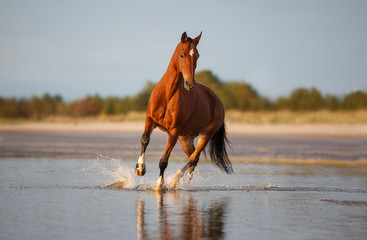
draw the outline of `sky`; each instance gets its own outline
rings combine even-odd
[[[261,95],[273,98],[289,95],[292,90],[301,87],[315,87],[325,94],[331,94],[339,96],[358,90],[367,90],[367,1],[348,0],[266,1],[95,1],[38,1],[12,1],[0,0],[0,97],[30,97],[34,95],[40,96],[45,93],[61,95],[65,100],[73,100],[97,93],[103,96],[132,96],[141,90],[147,81],[158,82],[166,70],[171,57],[184,31],[192,38],[203,32],[198,48],[200,55],[196,71],[211,70],[221,81],[242,81],[251,84]]]

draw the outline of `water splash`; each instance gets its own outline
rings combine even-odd
[[[92,171],[96,172],[105,176],[110,183],[104,185],[108,185],[112,182],[123,182],[124,188],[132,188],[136,185],[134,169],[125,165],[121,163],[121,161],[101,154],[97,154],[97,157],[90,167],[82,170],[87,171]]]
[[[171,189],[169,185],[181,163],[174,162],[166,172],[165,177],[165,182],[163,187],[167,190],[192,190],[204,188],[205,189],[243,189],[268,189],[274,186],[273,171],[265,165],[248,165],[244,168],[233,175],[228,175],[224,173],[217,168],[213,168],[208,164],[203,164],[200,169],[196,168],[193,173],[193,176],[191,180],[186,172],[175,189]],[[147,167],[149,170],[144,177],[138,177],[135,175],[134,162],[126,159],[126,166],[123,159],[116,159],[97,153],[97,157],[90,166],[82,171],[94,172],[103,177],[99,182],[99,187],[145,190],[150,190],[155,188],[156,183],[159,173],[159,168],[155,167],[149,167],[147,162]]]
[[[265,179],[261,180],[260,179],[259,185],[265,188],[271,188],[273,186],[273,182],[272,178],[273,174],[273,171],[268,168],[267,166],[263,165],[262,167],[265,174]]]

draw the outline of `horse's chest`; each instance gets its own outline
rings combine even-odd
[[[177,102],[169,102],[166,107],[164,116],[163,121],[163,126],[168,129],[170,129],[176,126],[181,120],[180,112],[181,114],[180,104]]]
[[[195,110],[195,97],[189,98],[187,95],[184,99],[178,91],[169,101],[164,104],[164,108],[161,104],[160,107],[161,111],[154,111],[158,113],[155,118],[156,121],[160,126],[169,131],[175,130],[184,131],[185,127],[192,115]],[[186,134],[191,135],[191,132]]]

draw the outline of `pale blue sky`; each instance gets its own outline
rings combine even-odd
[[[222,80],[246,81],[255,87],[259,93],[272,98],[289,94],[294,88],[315,86],[323,92],[339,95],[358,90],[367,90],[367,1],[312,0],[308,1],[153,1],[6,1],[0,0],[0,96],[28,97],[45,93],[61,94],[67,101],[83,97],[87,94],[99,93],[103,96],[112,95],[118,96],[135,95],[144,85],[147,80],[158,82],[166,70],[172,54],[183,32],[187,31],[189,36],[194,37],[204,31],[198,48],[201,56],[198,62],[197,71],[209,69]]]

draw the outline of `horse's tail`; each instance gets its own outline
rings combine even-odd
[[[209,145],[209,150],[211,158],[213,164],[216,164],[219,168],[223,170],[228,174],[234,173],[233,172],[233,170],[232,165],[228,156],[226,149],[226,145],[229,145],[229,142],[227,138],[226,133],[225,124],[223,123],[219,130],[218,130],[210,140]]]

